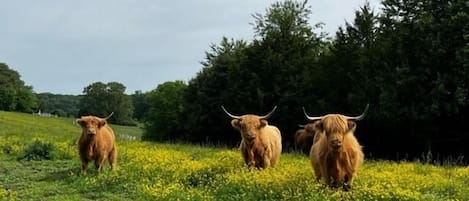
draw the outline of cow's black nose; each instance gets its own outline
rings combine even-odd
[[[333,140],[331,144],[332,144],[333,148],[340,148],[342,144],[343,143],[338,140]]]

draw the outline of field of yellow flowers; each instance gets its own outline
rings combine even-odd
[[[352,191],[346,192],[339,189],[332,189],[316,182],[308,158],[298,153],[284,153],[277,167],[264,170],[248,169],[243,163],[239,152],[236,148],[206,147],[192,145],[143,142],[138,139],[142,131],[136,127],[112,126],[117,134],[118,154],[117,170],[110,171],[109,166],[105,166],[105,171],[99,174],[92,170],[86,175],[80,175],[80,164],[76,148],[76,143],[81,129],[73,123],[74,119],[62,118],[47,118],[18,113],[0,112],[0,200],[469,200],[469,168],[455,165],[436,166],[417,162],[366,161],[359,172]]]

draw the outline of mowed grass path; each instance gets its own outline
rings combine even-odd
[[[284,153],[277,167],[261,171],[245,167],[237,149],[223,148],[211,148],[191,145],[154,143],[138,141],[142,131],[136,127],[112,126],[118,137],[118,157],[117,170],[112,172],[105,165],[105,171],[100,174],[93,171],[86,175],[80,175],[80,164],[76,148],[76,143],[81,129],[74,123],[74,119],[64,118],[50,118],[0,111],[0,200],[469,200],[469,167],[436,166],[414,162],[365,161],[354,184],[354,189],[350,192],[345,192],[339,189],[331,189],[315,181],[308,158],[298,153]],[[36,161],[20,160],[26,149],[36,142],[52,145],[53,159]]]

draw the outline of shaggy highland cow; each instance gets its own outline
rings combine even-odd
[[[280,130],[276,127],[268,124],[267,119],[272,115],[276,108],[276,106],[266,115],[260,116],[249,114],[240,116],[232,115],[222,106],[221,106],[223,110],[228,116],[232,118],[231,125],[240,132],[242,138],[240,148],[242,156],[245,162],[249,167],[264,168],[271,166],[274,167],[279,160],[282,148]]]
[[[298,130],[297,130],[294,137],[295,141],[295,146],[299,149],[305,154],[309,156],[310,151],[312,146],[319,138],[322,133],[319,132],[315,129],[316,125],[320,122],[316,121],[315,122],[306,124],[307,125],[298,125],[303,128]]]
[[[323,177],[327,184],[334,187],[341,186],[347,191],[351,189],[353,180],[360,165],[362,164],[364,157],[361,147],[354,135],[356,124],[355,122],[364,118],[369,107],[367,104],[365,111],[361,115],[354,117],[350,117],[339,114],[330,114],[318,117],[309,117],[303,107],[304,114],[309,121],[315,121],[314,128],[319,135],[312,147],[310,153],[310,160],[314,170],[317,180],[320,181]]]
[[[303,152],[304,154],[309,155],[310,150],[314,140],[314,132],[313,127],[311,122],[310,124],[304,125],[298,125],[303,128],[302,129],[298,129],[295,134],[294,137],[295,147]]]
[[[115,144],[115,138],[113,130],[108,126],[107,119],[111,117],[113,113],[111,113],[108,117],[104,118],[100,118],[95,116],[83,116],[75,121],[81,126],[82,130],[81,136],[79,140],[78,146],[80,158],[82,163],[81,166],[81,170],[83,174],[86,174],[87,166],[90,161],[94,161],[95,167],[97,168],[98,172],[101,171],[106,160],[108,161],[112,169],[114,169],[116,164],[116,158],[117,152]]]

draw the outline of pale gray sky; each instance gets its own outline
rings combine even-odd
[[[152,90],[165,81],[182,80],[187,82],[202,68],[200,61],[204,60],[205,53],[211,44],[219,44],[223,36],[230,38],[252,41],[254,35],[252,14],[257,13],[265,14],[266,10],[275,0],[193,0],[189,1],[137,0],[38,0],[7,0],[1,2],[0,11],[0,62],[7,63],[9,67],[19,72],[23,81],[32,86],[35,92],[49,92],[57,94],[82,94],[83,88],[92,83],[100,81],[105,83],[115,81],[122,83],[127,87],[126,93],[131,94],[138,90],[145,92]],[[338,27],[353,20],[355,10],[364,4],[366,0],[309,0],[308,4],[312,10],[310,21],[311,25],[321,22],[325,23],[324,31],[333,36]],[[370,0],[370,4],[376,12],[379,8],[379,0]]]

